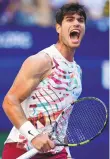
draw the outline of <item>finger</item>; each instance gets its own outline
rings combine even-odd
[[[44,145],[43,146],[41,149],[42,152],[49,152],[47,151],[51,150],[51,148],[48,143]]]
[[[49,139],[48,139],[46,144],[43,145],[42,150],[43,152],[47,152],[55,147],[55,146],[54,142]]]
[[[46,135],[45,138],[46,136],[48,140],[47,141],[47,145],[49,149],[49,150],[55,148],[55,145],[54,140],[53,142],[51,138],[50,140],[50,136],[47,132],[45,135]]]
[[[50,140],[48,140],[48,142],[50,149],[54,149],[55,147],[55,145],[54,141]]]

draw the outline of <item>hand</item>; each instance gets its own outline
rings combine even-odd
[[[55,147],[55,145],[53,141],[51,140],[50,139],[48,135],[49,134],[39,134],[41,135],[37,135],[32,141],[32,144],[38,151],[43,152],[47,152]]]

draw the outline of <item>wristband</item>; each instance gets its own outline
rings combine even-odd
[[[19,131],[22,135],[28,139],[28,141],[30,141],[31,142],[33,138],[34,138],[38,135],[40,134],[37,130],[32,124],[30,121],[26,121],[19,129]]]

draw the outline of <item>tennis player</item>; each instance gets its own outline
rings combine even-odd
[[[56,31],[58,34],[58,39],[57,43],[52,45],[36,54],[27,58],[24,62],[21,68],[10,89],[6,95],[3,102],[3,108],[7,116],[14,126],[11,131],[5,142],[3,152],[2,159],[15,159],[27,151],[34,147],[41,152],[37,154],[31,159],[67,159],[67,153],[65,148],[61,147],[55,146],[54,142],[49,138],[48,134],[51,130],[51,126],[54,122],[58,116],[67,105],[71,105],[72,102],[77,100],[82,91],[81,76],[81,69],[79,65],[75,62],[74,57],[76,48],[78,48],[85,33],[86,15],[85,11],[83,6],[75,3],[69,3],[71,4],[66,4],[59,9],[56,14]],[[64,129],[64,133],[60,135],[65,139],[67,122],[66,120],[64,126],[63,124],[62,129]],[[42,38],[46,40],[47,36]]]

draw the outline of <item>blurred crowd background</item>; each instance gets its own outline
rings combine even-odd
[[[109,0],[0,0],[0,25],[12,24],[15,25],[23,25],[28,26],[39,25],[45,27],[50,26],[54,26],[55,22],[54,21],[54,16],[57,9],[65,3],[76,2],[78,2],[85,6],[87,13],[88,16],[87,25],[91,27],[91,26],[95,25],[95,22],[100,24],[102,28],[103,23],[103,21],[107,28],[107,24],[108,26],[109,8]]]

